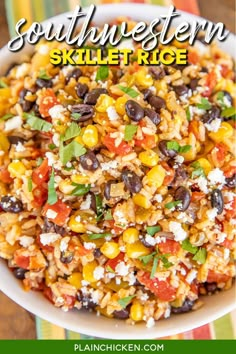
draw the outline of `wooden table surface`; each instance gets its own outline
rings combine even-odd
[[[26,311],[4,295],[4,294],[0,292],[0,339],[35,339],[35,329],[34,316]],[[200,11],[202,16],[215,22],[222,22],[226,24],[226,28],[235,33],[235,4],[234,0],[226,0],[222,1],[216,0],[198,0]],[[0,43],[0,47],[6,44],[9,38],[9,36],[5,14],[4,0],[0,0],[0,26],[1,30]]]

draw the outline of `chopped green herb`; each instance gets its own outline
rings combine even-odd
[[[156,254],[156,252],[154,252],[150,254],[145,256],[139,256],[138,259],[143,262],[144,265],[147,265],[153,258]]]
[[[156,235],[154,234],[160,231],[161,229],[161,227],[159,226],[147,226],[146,229],[147,233],[152,236]]]
[[[182,243],[182,245],[181,245],[183,249],[195,255],[197,253],[198,249],[198,247],[194,246],[190,243],[189,239],[185,239]]]
[[[103,213],[103,205],[102,198],[100,194],[95,194],[96,209],[97,217],[100,218],[102,217]]]
[[[98,81],[100,80],[102,81],[108,78],[109,72],[109,67],[105,65],[104,66],[100,66],[96,74],[96,79],[94,80]]]
[[[221,107],[223,109],[228,107],[225,105],[224,98],[224,93],[223,91],[219,91],[216,96],[216,99],[218,103]]]
[[[43,160],[40,156],[36,161],[36,165],[39,166],[42,164]]]
[[[105,212],[104,219],[105,220],[113,220],[112,212],[111,209],[109,209]]]
[[[72,161],[70,160],[74,157],[78,157],[84,155],[86,152],[86,150],[82,145],[75,141],[73,141],[66,146],[65,147],[61,141],[59,152],[60,160],[64,166],[67,162]]]
[[[89,239],[92,240],[103,238],[112,236],[112,234],[110,233],[91,233],[93,234],[88,234]]]
[[[191,178],[199,177],[201,176],[206,177],[204,170],[201,166],[199,162],[197,161],[195,161],[195,162],[190,165],[190,166],[194,168],[194,169],[191,174]]]
[[[57,146],[54,144],[49,144],[48,147],[50,150],[54,150]]]
[[[106,271],[113,273],[115,273],[115,272],[110,266],[106,266]]]
[[[236,113],[236,108],[234,107],[227,107],[229,108],[225,108],[221,113],[221,116],[225,118],[229,118],[232,117],[232,119],[235,119]]]
[[[186,117],[188,121],[191,121],[191,116],[190,107],[187,107],[186,112]]]
[[[75,188],[71,193],[71,195],[78,196],[82,196],[88,193],[91,187],[90,183],[89,185],[85,185],[81,184],[72,183],[72,186],[75,186]]]
[[[136,133],[138,128],[138,126],[130,124],[131,125],[127,125],[125,126],[124,139],[125,141],[129,141],[133,139],[133,137]]]
[[[138,96],[139,94],[138,92],[131,88],[120,85],[118,85],[118,88],[122,91],[127,94],[131,97],[134,98]]]
[[[155,257],[153,261],[153,264],[151,272],[150,279],[152,279],[156,276],[155,275],[157,268],[159,260],[158,257]]]
[[[0,121],[5,121],[13,117],[13,114],[8,114],[4,115],[4,116],[0,118]]]
[[[126,297],[118,300],[119,305],[123,308],[126,308],[127,306],[130,302],[136,295],[132,295],[127,297]]]
[[[78,119],[82,116],[81,115],[80,113],[75,113],[77,112],[71,114],[71,116],[72,116],[74,120],[80,120]]]
[[[62,138],[62,141],[66,141],[68,140],[76,137],[79,136],[80,132],[81,132],[81,128],[79,127],[77,123],[73,122],[72,122],[65,132],[65,134]]]
[[[51,78],[52,77],[48,76],[45,70],[46,69],[40,69],[40,71],[38,77],[38,78],[46,80],[50,80]]]
[[[205,110],[210,110],[212,106],[210,102],[209,103],[208,99],[202,97],[201,100],[201,102],[196,105],[197,107],[197,108]]]
[[[34,130],[42,131],[45,132],[49,132],[52,128],[52,124],[40,118],[39,118],[32,114],[24,113],[23,115],[27,120],[27,124]]]
[[[197,252],[193,258],[193,260],[197,261],[199,263],[204,264],[206,260],[207,254],[207,252],[205,248],[200,248]]]
[[[167,269],[171,267],[172,265],[173,267],[173,263],[168,261],[169,260],[165,257],[168,255],[160,255],[159,257],[163,263],[163,266]]]
[[[171,141],[167,142],[167,149],[169,150],[173,150],[180,153],[185,153],[189,151],[192,147],[193,146],[189,145],[180,146],[178,142],[176,141]]]
[[[31,192],[32,192],[33,186],[32,178],[30,176],[28,179],[28,191]]]
[[[190,145],[183,145],[185,146],[180,146],[179,149],[179,153],[185,153],[191,150],[192,146]]]
[[[177,207],[176,206],[181,204],[182,202],[179,200],[171,202],[170,202],[166,204],[165,203],[165,208],[170,209]]]
[[[6,88],[9,86],[2,80],[0,80],[0,88]]]
[[[137,61],[138,60],[138,56],[134,55],[131,57],[131,61],[132,63]]]
[[[52,205],[56,203],[58,199],[55,188],[55,175],[54,168],[52,168],[52,171],[49,182],[48,183],[48,198],[47,203],[51,205]]]

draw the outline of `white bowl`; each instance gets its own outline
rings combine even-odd
[[[66,313],[59,309],[54,307],[40,292],[26,292],[22,289],[20,281],[16,280],[4,261],[0,260],[0,288],[4,293],[21,306],[36,315],[57,325],[73,331],[97,337],[120,339],[152,339],[172,335],[198,327],[210,322],[222,316],[231,311],[236,307],[235,300],[235,289],[233,288],[227,291],[211,296],[203,298],[204,306],[196,311],[179,315],[173,315],[168,319],[159,321],[154,327],[147,329],[144,323],[131,326],[122,321],[114,319],[109,319],[102,316],[98,317],[93,313],[82,311],[70,311]],[[157,6],[136,4],[113,4],[109,5],[98,6],[95,17],[95,24],[102,24],[118,16],[130,16],[135,20],[149,21],[167,12],[167,8]],[[4,74],[11,63],[16,63],[22,61],[26,53],[30,53],[33,49],[31,45],[26,45],[24,49],[17,53],[12,53],[8,51],[7,46],[0,50],[1,65],[0,74]],[[227,40],[219,45],[229,54],[234,55],[234,44],[235,39],[234,35],[230,34]],[[185,20],[190,22],[203,19],[196,16],[181,12],[182,16],[173,22],[178,25],[181,21]],[[64,13],[49,20],[56,24],[63,23],[66,25],[68,22]]]

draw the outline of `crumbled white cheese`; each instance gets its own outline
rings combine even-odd
[[[171,231],[174,235],[174,240],[177,241],[181,241],[185,240],[187,236],[187,232],[182,228],[181,223],[176,222],[172,221],[170,221],[169,226],[169,231]]]
[[[16,72],[15,75],[16,79],[18,79],[22,78],[28,74],[30,70],[30,64],[26,63],[24,63],[20,65],[16,68]]]
[[[131,49],[133,52],[135,49],[133,44],[133,40],[131,39],[125,39],[121,41],[118,46],[115,47],[120,50],[125,49]]]
[[[214,119],[211,123],[207,124],[209,123],[205,123],[205,127],[206,127],[208,131],[217,132],[219,129],[221,125],[221,119],[218,118]]]
[[[155,246],[156,244],[156,239],[148,234],[146,234],[145,237],[145,241],[152,246]]]
[[[48,209],[46,213],[46,217],[50,219],[55,219],[57,217],[58,213],[51,209]]]
[[[116,284],[119,285],[121,284],[121,279],[117,277],[115,279]]]
[[[54,233],[46,233],[44,234],[40,234],[40,241],[44,246],[53,243],[58,240],[61,236],[61,235]]]
[[[163,198],[161,194],[156,194],[153,198],[153,200],[159,202],[157,203],[161,203],[163,200]]]
[[[67,236],[67,237],[62,238],[61,242],[60,243],[60,250],[61,252],[65,252],[67,250],[70,239],[71,238]]]
[[[186,275],[186,270],[183,268],[181,268],[180,271],[181,275]]]
[[[155,322],[154,318],[150,317],[147,321],[146,326],[148,328],[153,328],[151,327],[155,326]]]
[[[96,244],[91,242],[84,242],[83,246],[84,246],[85,249],[90,250],[91,250],[96,248]]]
[[[50,49],[50,48],[47,44],[44,44],[40,45],[40,46],[38,50],[38,53],[42,55],[47,55],[49,53]]]
[[[124,246],[120,246],[119,248],[121,252],[125,252],[126,251],[126,247],[123,245]]]
[[[9,131],[13,130],[18,129],[22,126],[23,122],[22,118],[19,116],[15,116],[12,118],[7,120],[5,123],[4,131],[8,132]]]
[[[116,169],[118,165],[118,162],[116,160],[112,160],[112,161],[101,163],[101,167],[102,171],[109,171],[111,169]]]
[[[178,155],[174,158],[176,163],[178,164],[182,164],[184,161],[184,157],[179,155]]]
[[[135,284],[136,282],[136,277],[132,271],[131,273],[129,273],[127,277],[128,279],[129,285],[131,286]]]
[[[231,107],[231,103],[229,99],[226,95],[224,95],[223,100],[223,102],[226,107]]]
[[[48,112],[52,119],[62,119],[64,118],[65,108],[63,106],[58,104],[59,105],[56,105],[51,108],[50,108]]]
[[[161,242],[165,243],[166,241],[166,237],[162,237],[159,236],[155,237],[156,243],[156,244],[163,243]]]
[[[106,112],[107,112],[109,120],[111,121],[115,121],[115,120],[119,119],[119,115],[117,113],[117,111],[116,111],[114,106],[109,106],[111,107],[108,107]]]
[[[91,203],[91,196],[89,193],[86,197],[86,199],[82,202],[80,206],[80,210],[86,210],[90,209]]]
[[[93,275],[96,280],[99,280],[103,278],[104,276],[104,267],[100,266],[97,266],[94,270]]]
[[[146,301],[149,299],[149,295],[146,293],[145,293],[140,296],[139,297],[140,300],[145,302]]]
[[[24,246],[22,247],[27,248],[34,243],[34,238],[29,236],[21,236],[19,240],[21,246]]]
[[[93,303],[98,304],[100,299],[101,299],[101,295],[102,296],[100,291],[98,290],[96,290],[91,293],[91,298],[93,302]]]
[[[16,152],[24,152],[26,149],[23,144],[19,141],[16,146],[15,148]]]
[[[79,223],[81,221],[81,217],[82,216],[78,215],[75,217],[75,221]]]
[[[52,140],[56,147],[59,147],[60,145],[60,135],[57,133],[55,133],[52,138]]]
[[[223,173],[223,171],[218,168],[216,168],[209,172],[209,173],[207,177],[211,185],[219,184],[222,185],[225,183],[225,177]]]
[[[170,308],[167,308],[164,314],[164,318],[166,318],[170,317],[171,312]]]
[[[217,210],[216,208],[213,208],[208,210],[207,209],[206,214],[207,216],[210,221],[214,221],[216,216],[217,216]]]
[[[207,179],[202,176],[199,176],[198,178],[193,181],[196,182],[198,185],[201,191],[206,194],[208,193],[207,180]]]
[[[216,243],[221,244],[226,239],[227,235],[228,234],[218,231],[220,230],[215,230],[216,235],[217,233]]]
[[[227,202],[224,206],[224,209],[229,210],[233,210],[232,202],[228,203]]]
[[[85,280],[82,280],[81,283],[82,286],[85,287],[90,284],[89,283],[89,282]]]
[[[54,165],[57,160],[55,155],[51,152],[46,152],[45,155],[47,157],[48,161],[48,166],[54,166]]]
[[[227,260],[229,258],[230,254],[230,250],[227,248],[225,248],[224,251],[224,260]]]
[[[190,285],[192,282],[196,277],[198,273],[197,270],[193,269],[191,269],[189,273],[188,273],[186,277],[186,280]]]
[[[225,198],[226,198],[228,202],[232,202],[233,201],[235,196],[236,196],[236,193],[231,192],[227,191],[224,191],[223,194]]]
[[[115,269],[115,272],[120,276],[124,276],[128,275],[129,271],[129,266],[124,263],[125,262],[121,262],[119,263],[118,263]]]

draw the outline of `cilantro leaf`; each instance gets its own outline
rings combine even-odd
[[[197,252],[193,258],[193,260],[197,261],[199,263],[204,264],[206,260],[207,254],[207,252],[205,248],[200,248]]]
[[[109,265],[107,266],[106,267],[106,271],[113,273],[115,273],[115,272]]]
[[[191,174],[191,178],[193,178],[201,176],[206,177],[204,170],[201,166],[199,162],[197,161],[195,161],[195,162],[190,165],[190,166],[194,168],[194,169]]]
[[[68,162],[74,157],[78,157],[84,155],[86,152],[86,150],[82,145],[75,141],[72,141],[72,142],[65,146],[61,142],[59,152],[60,160],[64,166]]]
[[[198,249],[198,247],[194,246],[190,243],[189,239],[185,239],[182,243],[182,248],[190,253],[194,254],[195,255],[197,253]]]
[[[127,94],[131,97],[134,98],[138,96],[139,94],[138,92],[131,88],[120,85],[118,85],[118,88],[122,91]]]
[[[0,118],[0,121],[5,121],[13,117],[13,114],[12,114],[8,113],[10,114],[6,114]]]
[[[46,132],[49,132],[52,128],[52,124],[42,119],[35,116],[35,115],[27,113],[24,113],[23,115],[27,120],[27,124],[34,130]]]
[[[227,107],[225,104],[224,99],[224,93],[223,91],[219,91],[216,96],[217,103],[222,107],[220,108],[224,108],[223,109]]]
[[[168,261],[169,260],[165,257],[168,255],[160,255],[159,257],[163,263],[163,266],[167,269],[171,267],[172,265],[173,267],[173,263]]]
[[[208,100],[208,99],[202,97],[201,100],[201,102],[196,105],[197,107],[197,108],[205,110],[210,110],[212,106],[212,105]]]
[[[221,113],[221,116],[225,118],[230,118],[231,116],[233,120],[234,119],[236,115],[236,108],[234,107],[227,107],[229,108],[225,108]]]
[[[38,77],[39,78],[45,80],[49,80],[52,78],[48,75],[47,74],[45,69],[40,69],[40,71]]]
[[[28,179],[28,191],[31,192],[32,192],[33,186],[32,178],[30,176]]]
[[[105,212],[104,219],[105,220],[113,220],[112,212],[111,209],[109,209]]]
[[[82,196],[88,193],[91,187],[90,183],[89,185],[85,185],[81,184],[72,183],[72,186],[75,186],[75,188],[71,193],[71,195],[78,196]]]
[[[144,265],[147,265],[153,258],[156,254],[156,252],[154,252],[150,254],[145,256],[139,256],[138,259],[143,262]]]
[[[81,128],[79,127],[77,123],[73,122],[72,122],[65,132],[65,134],[62,138],[62,141],[66,141],[75,137],[79,136],[80,132],[81,132]]]
[[[176,141],[171,141],[167,142],[167,146],[166,144],[168,150],[173,150],[180,153],[185,153],[189,151],[192,147],[193,146],[189,145],[180,146],[178,142]]]
[[[183,145],[185,146],[180,146],[179,149],[179,153],[185,153],[191,150],[192,146],[190,145]]]
[[[152,279],[156,276],[155,275],[157,268],[159,260],[158,257],[155,257],[153,263],[152,269],[151,272],[150,279]]]
[[[96,210],[97,218],[100,219],[102,217],[103,213],[103,205],[102,198],[100,194],[95,194]]]
[[[134,297],[136,297],[136,295],[132,295],[124,298],[122,298],[117,301],[122,308],[126,308],[127,306]]]
[[[130,124],[131,125],[127,125],[125,126],[124,139],[125,141],[129,141],[133,139],[133,137],[137,131],[138,127],[138,126]]]
[[[165,208],[170,209],[171,209],[177,206],[178,204],[179,206],[182,202],[179,200],[171,202],[170,202],[166,204],[165,203]]]
[[[191,121],[191,116],[190,107],[188,106],[186,110],[186,117],[188,121]]]
[[[36,161],[36,165],[39,166],[42,164],[43,160],[40,156]]]
[[[0,88],[6,88],[9,86],[2,80],[0,80]]]
[[[112,236],[112,234],[110,233],[91,233],[93,234],[88,234],[89,239],[92,240],[103,238]]]
[[[55,188],[55,175],[54,168],[52,168],[52,171],[49,182],[48,183],[48,198],[47,203],[51,205],[52,205],[56,203],[58,199]]]
[[[109,67],[105,65],[104,66],[100,66],[96,74],[96,76],[95,80],[97,81],[101,80],[102,81],[108,78],[109,72]]]
[[[79,119],[81,116],[81,114],[76,112],[75,112],[71,114],[71,117],[75,120],[79,120]]]
[[[56,145],[52,143],[53,144],[49,144],[48,147],[50,150],[54,150],[57,146]]]
[[[159,226],[147,226],[146,229],[147,233],[152,236],[156,235],[154,234],[160,231],[161,229],[161,227]]]

